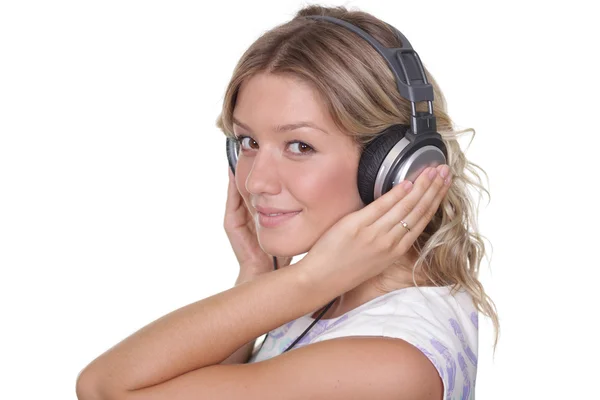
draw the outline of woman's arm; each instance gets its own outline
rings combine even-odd
[[[228,290],[183,307],[156,320],[125,339],[90,363],[81,373],[77,381],[78,393],[86,393],[103,398],[127,391],[135,390],[159,384],[194,370],[220,363],[245,344],[267,332],[288,322],[317,309],[341,293],[337,293],[336,279],[321,280],[316,283],[306,272],[301,262],[257,277],[251,281],[240,284]]]
[[[275,328],[315,310],[348,290],[377,275],[406,253],[424,229],[446,193],[450,180],[434,179],[431,169],[422,173],[411,190],[411,185],[397,185],[374,202],[360,210],[344,217],[319,238],[305,257],[296,264],[258,276],[253,280],[184,307],[160,318],[127,338],[99,357],[83,370],[77,381],[77,393],[91,393],[91,397],[126,397],[121,394],[159,384],[187,373],[220,363],[249,341]],[[401,223],[405,219],[412,228],[407,230]],[[215,366],[224,368],[233,366]]]
[[[247,363],[251,355],[257,339],[253,339],[235,352],[220,364],[242,364]],[[252,280],[255,276],[251,278],[245,278],[239,275],[234,286],[238,286],[238,285]]]
[[[231,364],[243,364],[247,363],[251,356],[254,347],[256,342],[255,338],[243,346],[227,358],[227,359],[220,363],[224,365]]]

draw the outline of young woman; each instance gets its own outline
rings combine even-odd
[[[78,399],[465,399],[474,397],[478,343],[478,312],[482,312],[498,324],[494,307],[476,276],[485,248],[476,227],[476,212],[469,198],[469,185],[484,191],[475,169],[462,153],[441,92],[429,73],[425,74],[435,93],[434,119],[443,144],[445,164],[424,167],[374,197],[373,186],[365,188],[365,150],[380,137],[403,137],[417,113],[399,91],[395,75],[377,49],[346,26],[309,16],[330,16],[362,29],[388,49],[404,46],[392,27],[364,12],[312,6],[300,10],[294,19],[262,35],[243,55],[232,76],[217,125],[240,148],[232,161],[224,226],[241,268],[236,287],[189,305],[158,319],[102,354],[82,371],[77,382]],[[267,332],[263,345],[252,353],[256,339]],[[307,253],[303,259],[291,265],[292,256]]]

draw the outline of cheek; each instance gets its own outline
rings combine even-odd
[[[323,168],[318,172],[297,177],[295,184],[293,186],[295,190],[294,196],[301,201],[311,214],[318,214],[323,218],[323,214],[340,216],[338,215],[344,215],[357,209],[360,207],[360,198],[356,182],[356,168],[348,167],[344,166],[344,168],[337,167],[329,168]]]
[[[244,202],[245,202],[249,209],[252,209],[250,201],[250,194],[246,191],[245,184],[247,176],[246,172],[241,168],[237,168],[235,178],[235,183],[238,190]]]

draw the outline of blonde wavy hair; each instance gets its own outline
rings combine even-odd
[[[238,91],[243,81],[261,72],[293,76],[311,84],[321,95],[333,120],[341,131],[346,132],[362,149],[381,132],[395,124],[410,124],[411,106],[398,92],[394,76],[387,63],[371,45],[346,28],[329,22],[302,18],[313,15],[331,16],[348,22],[364,30],[387,47],[401,47],[399,40],[384,22],[365,12],[339,7],[324,7],[310,4],[298,11],[293,19],[266,32],[251,45],[242,56],[235,68],[225,94],[222,111],[216,120],[217,127],[228,137],[234,138],[232,117]],[[438,130],[447,146],[448,154],[447,162],[453,175],[451,187],[431,221],[413,245],[419,257],[413,267],[413,275],[418,270],[436,286],[451,286],[454,293],[463,287],[472,297],[477,310],[491,319],[495,329],[494,351],[499,337],[499,322],[495,305],[478,279],[480,264],[485,254],[484,237],[477,230],[477,211],[470,192],[470,187],[480,194],[489,194],[476,169],[487,175],[479,166],[467,160],[456,138],[467,132],[476,132],[472,129],[456,130],[447,112],[446,101],[436,81],[425,68],[427,78],[434,90],[434,111]],[[417,111],[427,110],[425,102],[417,104]]]

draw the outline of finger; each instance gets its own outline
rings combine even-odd
[[[408,181],[404,181],[395,186],[389,191],[365,207],[364,219],[363,221],[365,226],[372,227],[377,230],[383,225],[391,223],[385,216],[389,211],[405,198],[409,199],[408,203],[405,202],[406,205],[416,201],[419,197],[419,193],[423,193],[430,183],[426,180],[427,173],[433,168],[426,168],[415,180],[414,184]],[[411,210],[408,208],[406,214]],[[389,227],[384,230],[389,231]]]
[[[431,210],[437,195],[440,191],[444,189],[444,180],[439,173],[434,179],[432,184],[408,215],[401,219],[407,223],[409,228],[417,230],[420,222],[425,221],[425,226],[430,221],[436,210]],[[400,223],[400,227],[404,228]],[[393,227],[394,230],[396,227]]]
[[[387,233],[402,220],[401,219],[408,215],[418,203],[421,198],[431,185],[434,178],[429,178],[429,173],[436,170],[430,166],[424,170],[417,178],[411,191],[406,195],[402,197],[398,196],[390,196],[380,208],[378,218],[369,226],[379,232]],[[395,187],[379,199],[376,202],[394,191]]]
[[[411,245],[423,231],[429,223],[437,211],[450,186],[444,183],[444,179],[438,174],[433,183],[414,209],[402,220],[410,227],[410,232],[400,223],[391,229],[390,234],[401,237],[401,241],[405,241],[405,245]]]
[[[225,209],[227,214],[227,212],[232,212],[238,209],[240,205],[241,197],[236,185],[234,177],[230,168],[228,168],[229,173],[229,177],[228,190]]]

